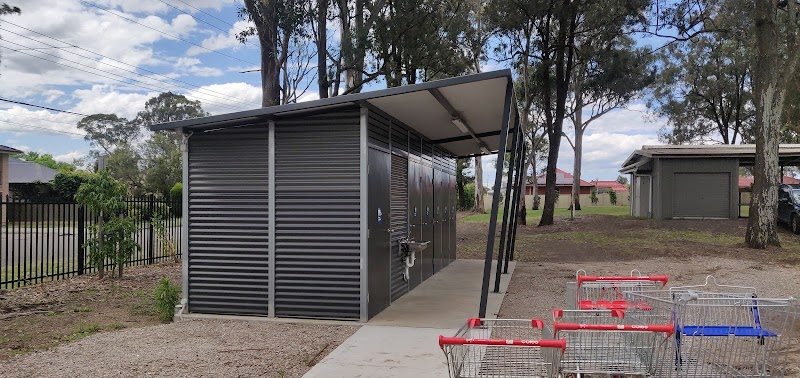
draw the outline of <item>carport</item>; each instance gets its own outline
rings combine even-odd
[[[506,270],[514,247],[516,227],[514,213],[518,199],[525,144],[518,118],[509,69],[363,93],[155,125],[151,130],[174,130],[183,134],[183,230],[184,234],[183,285],[184,313],[223,314],[336,319],[366,321],[451,263],[456,257],[455,159],[509,151],[510,162],[502,223],[498,225],[502,172],[497,171],[478,316],[485,315],[493,257],[497,257],[496,277]],[[407,236],[429,245],[412,260],[402,247]],[[501,227],[499,249],[494,251],[496,228]],[[498,166],[503,166],[506,154],[498,153]]]
[[[740,205],[738,185],[739,167],[753,167],[755,160],[755,145],[745,145],[663,145],[645,146],[635,151],[626,159],[620,172],[630,174],[631,216],[660,219],[711,218],[738,218]],[[783,167],[800,165],[800,144],[784,144],[779,146],[779,164]]]

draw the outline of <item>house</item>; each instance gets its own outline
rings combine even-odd
[[[40,164],[12,157],[8,159],[8,169],[9,175],[8,179],[10,192],[18,195],[23,192],[30,192],[45,185],[54,179],[58,171]]]
[[[183,182],[183,313],[224,314],[290,318],[315,318],[366,321],[443,269],[456,258],[456,221],[455,180],[456,158],[512,151],[521,156],[523,128],[517,114],[510,69],[316,100],[153,125],[150,130],[173,130],[182,134]],[[486,249],[494,247],[498,207],[493,207]],[[489,279],[483,281],[480,312],[485,313]],[[493,253],[487,253],[483,269],[490,271]],[[511,227],[503,227],[505,240],[513,241]],[[408,243],[407,238],[430,243],[420,252],[420,244]],[[500,189],[495,186],[493,203],[499,203]]]
[[[569,196],[572,192],[573,180],[574,176],[571,174],[556,167],[556,188],[558,189],[560,197],[564,195]],[[546,181],[546,174],[543,174],[537,177],[538,194],[543,195],[545,191]],[[584,180],[580,180],[580,194],[590,194],[593,184]],[[534,195],[533,184],[533,180],[530,176],[526,185],[526,195]]]
[[[594,180],[589,183],[596,188],[597,194],[601,194],[609,192],[609,189],[613,189],[617,193],[627,193],[628,189],[627,185],[614,180]]]
[[[755,162],[756,145],[661,145],[645,146],[633,152],[623,163],[620,172],[631,175],[631,212],[633,216],[661,219],[690,218],[738,218],[740,209],[739,192],[739,168],[753,166]],[[796,165],[800,157],[800,144],[784,144],[779,146],[778,157],[780,165]]]
[[[9,177],[10,179],[9,165],[10,155],[22,153],[22,151],[9,147],[0,144],[0,196],[4,197],[10,194],[9,187]],[[5,219],[4,213],[2,219]]]
[[[752,186],[754,179],[751,175],[750,177],[739,177],[738,183],[739,195],[739,203],[742,205],[750,205]],[[781,183],[790,184],[800,184],[800,179],[789,176],[784,175],[781,180]]]

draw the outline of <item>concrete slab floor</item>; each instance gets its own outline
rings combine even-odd
[[[310,370],[304,377],[449,377],[445,357],[437,342],[439,335],[452,336],[469,318],[477,315],[483,271],[483,260],[457,260],[407,294],[397,300],[388,308],[376,316]],[[515,266],[513,261],[509,266],[509,274],[502,275],[500,293],[492,293],[495,266],[493,263],[489,297],[487,304],[487,318],[496,318]]]

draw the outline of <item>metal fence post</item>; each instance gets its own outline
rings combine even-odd
[[[77,222],[77,236],[78,242],[77,255],[78,274],[82,276],[85,272],[85,250],[84,246],[85,242],[85,207],[81,205],[78,207]]]
[[[153,219],[155,208],[155,199],[153,194],[148,195],[148,214],[149,212],[148,221],[148,249],[147,253],[148,259],[148,264],[154,264],[154,234]]]

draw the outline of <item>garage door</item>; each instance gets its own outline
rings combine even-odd
[[[674,177],[673,198],[673,217],[730,218],[730,213],[731,190],[729,173],[675,173]]]

